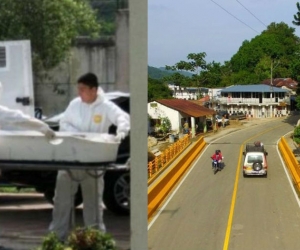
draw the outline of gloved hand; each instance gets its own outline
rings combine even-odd
[[[118,132],[115,138],[116,138],[116,141],[120,142],[125,139],[126,135],[124,132]]]
[[[56,136],[55,132],[51,129],[47,129],[44,134],[47,139],[48,141],[49,139],[49,141],[54,139]]]

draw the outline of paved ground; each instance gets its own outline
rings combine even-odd
[[[0,193],[0,246],[0,250],[32,250],[39,246],[44,236],[48,233],[47,229],[51,220],[52,206],[46,202],[42,195],[34,193],[28,194],[12,194]],[[130,246],[130,221],[129,216],[117,216],[106,210],[104,214],[104,220],[106,224],[108,233],[112,234],[120,250],[127,250]],[[82,215],[82,208],[78,208],[76,211],[76,226],[83,226]]]
[[[249,249],[299,249],[299,206],[289,183],[277,152],[276,144],[278,140],[278,135],[284,135],[292,131],[294,122],[289,118],[275,118],[256,121],[254,120],[245,122],[243,126],[234,128],[229,126],[227,128],[221,129],[217,133],[205,136],[205,140],[211,144],[199,157],[189,174],[185,176],[184,180],[172,195],[172,199],[162,209],[160,214],[148,232],[148,247],[154,250],[199,249],[228,249]],[[269,153],[268,162],[271,167],[267,178],[251,177],[243,178],[240,159],[241,154],[241,143],[245,142],[250,138],[261,139],[267,147]],[[216,175],[212,174],[210,164],[210,156],[216,147],[220,146],[226,158],[224,169]],[[264,126],[264,121],[271,121]],[[237,131],[231,137],[232,131]],[[217,142],[210,142],[217,138]]]

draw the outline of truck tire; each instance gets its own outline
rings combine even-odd
[[[130,211],[130,173],[127,169],[123,171],[109,171],[105,173],[105,181],[104,179],[105,184],[103,196],[103,201],[107,209],[118,215],[129,215]]]
[[[257,162],[253,163],[253,170],[258,171],[260,171],[262,168],[262,164],[260,162]]]

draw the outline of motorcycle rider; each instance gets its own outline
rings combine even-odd
[[[211,156],[212,162],[212,168],[214,168],[214,161],[217,161],[218,162],[218,166],[219,168],[219,164],[221,163],[221,161],[223,158],[221,151],[222,150],[216,150],[214,154]]]

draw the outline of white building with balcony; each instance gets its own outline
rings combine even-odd
[[[220,97],[214,100],[213,105],[215,107],[222,110],[227,110],[229,114],[237,113],[238,112],[242,112],[253,117],[259,118],[262,117],[269,117],[284,116],[289,114],[290,110],[290,98],[291,92],[290,90],[266,85],[262,84],[258,84],[254,85],[235,85],[224,89],[220,91]]]
[[[208,88],[200,87],[183,87],[175,85],[169,85],[169,87],[173,92],[173,97],[177,99],[193,100],[197,100],[204,96],[205,96],[208,94],[209,90]]]

